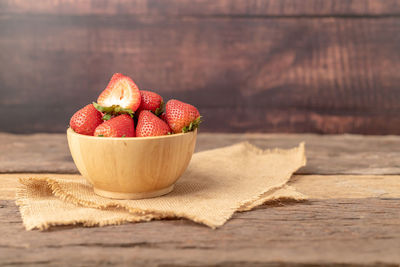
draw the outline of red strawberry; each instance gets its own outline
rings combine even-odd
[[[156,93],[150,91],[140,90],[141,98],[141,102],[137,112],[139,112],[143,110],[149,110],[153,112],[154,114],[158,115],[162,112],[163,104],[163,100],[161,96]]]
[[[70,122],[70,127],[77,133],[87,135],[93,135],[94,132],[97,126],[101,124],[103,122],[102,118],[102,114],[98,111],[96,109],[93,105],[94,104],[91,104],[87,105],[83,108],[79,110],[71,117]]]
[[[134,123],[133,119],[128,115],[127,114],[123,114],[113,118],[101,124],[96,128],[94,132],[94,136],[113,137],[135,137]]]
[[[164,112],[159,116],[163,121],[167,122],[167,120],[166,113]]]
[[[140,105],[141,99],[139,89],[136,85],[132,80],[132,79],[119,73],[115,73],[112,77],[109,83],[106,88],[99,96],[97,100],[98,104],[105,107],[109,107],[114,105],[118,105],[123,108],[128,108],[132,110],[132,111],[136,111]]]
[[[174,133],[178,133],[191,131],[198,127],[200,123],[200,114],[198,110],[193,106],[189,104],[173,99],[167,102],[166,107],[166,116],[168,124]]]
[[[166,122],[165,122],[159,118],[151,112],[147,110],[143,110],[140,114],[139,116],[137,125],[136,130],[136,137],[156,136],[165,135],[172,131],[171,130]]]

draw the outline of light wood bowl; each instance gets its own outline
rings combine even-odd
[[[70,127],[67,131],[68,143],[72,157],[79,171],[93,186],[95,193],[104,197],[120,199],[137,199],[154,197],[166,194],[172,191],[175,183],[186,169],[191,159],[195,147],[197,131],[186,133],[152,137],[113,138],[88,136],[75,133]]]

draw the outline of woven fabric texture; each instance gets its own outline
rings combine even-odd
[[[38,229],[43,230],[56,225],[67,225],[100,226],[133,222],[137,222],[168,218],[185,218],[215,228],[222,226],[237,211],[247,211],[268,201],[285,200],[300,201],[308,198],[286,184],[293,173],[306,164],[305,150],[304,143],[292,149],[286,150],[262,150],[248,143],[244,142],[227,147],[195,153],[187,170],[177,182],[173,191],[167,195],[155,198],[136,200],[122,200],[108,199],[94,194],[92,187],[84,178],[78,175],[71,177],[59,178],[45,177],[20,179],[21,186],[18,190],[16,203],[19,207],[26,230]]]

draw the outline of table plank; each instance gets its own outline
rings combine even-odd
[[[0,201],[0,262],[4,265],[72,265],[81,264],[86,266],[119,264],[124,265],[199,265],[240,266],[260,266],[266,264],[283,264],[300,266],[312,264],[329,264],[333,266],[344,264],[393,266],[400,263],[400,218],[399,199],[344,199],[312,200],[304,203],[263,206],[253,211],[238,214],[224,226],[216,231],[185,220],[160,221],[95,228],[64,227],[45,232],[31,231],[24,231],[18,211],[13,201]]]
[[[91,1],[44,1],[40,4],[19,0],[1,4],[0,31],[2,38],[0,45],[0,60],[8,63],[0,65],[0,86],[2,90],[0,101],[0,112],[14,115],[0,117],[2,130],[21,133],[41,132],[63,132],[74,112],[94,100],[107,84],[112,73],[119,71],[133,77],[140,87],[155,90],[166,99],[176,98],[196,105],[205,119],[202,128],[215,132],[306,132],[333,133],[400,134],[400,96],[398,92],[400,59],[398,34],[400,30],[399,7],[400,1],[354,1],[349,5],[335,1],[274,1],[275,8],[262,1],[225,1],[221,4],[199,4],[182,1],[140,1],[140,9],[127,0],[98,5]],[[274,9],[278,11],[270,17],[264,13]],[[288,15],[279,15],[281,10]],[[264,10],[254,15],[256,10]]]
[[[312,199],[356,198],[400,198],[400,175],[294,175],[289,183],[292,186],[298,191],[306,195]],[[2,186],[0,188],[0,200],[11,200],[15,199],[16,188],[19,186],[18,178],[39,177],[54,177],[52,178],[63,177],[81,179],[81,175],[61,174],[54,174],[20,173],[18,174],[0,174],[0,181]]]
[[[34,3],[30,1],[3,0],[1,4],[0,14],[40,15],[44,14],[60,16],[61,15],[100,15],[111,16],[115,15],[136,16],[181,16],[220,17],[227,16],[270,17],[279,16],[283,17],[298,16],[316,16],[320,17],[327,16],[331,17],[356,16],[395,16],[400,14],[400,4],[398,0],[387,0],[383,1],[365,0],[304,0],[300,1],[294,0],[266,0],[262,1],[256,0],[237,1],[233,0],[221,0],[217,2],[210,0],[195,0],[189,1],[171,0],[167,1],[161,0],[120,0],[116,2],[104,2],[100,6],[96,0],[74,0],[72,5],[70,1],[37,1]]]
[[[204,265],[237,266],[292,265],[298,266],[319,265],[367,265],[396,266],[400,264],[400,189],[399,185],[400,175],[386,175],[399,173],[398,150],[400,137],[392,136],[379,137],[373,136],[341,135],[334,136],[275,134],[215,134],[201,133],[198,138],[197,152],[247,140],[263,148],[281,147],[286,148],[295,146],[301,141],[306,141],[308,165],[290,180],[290,184],[299,191],[309,196],[311,200],[301,203],[276,203],[262,206],[252,211],[237,214],[225,225],[216,231],[186,220],[171,220],[93,228],[73,227],[56,227],[47,232],[24,231],[18,209],[13,201],[18,177],[37,176],[64,176],[69,174],[14,173],[0,174],[0,252],[0,265],[83,265],[87,266],[110,265]],[[76,172],[68,151],[65,135],[57,134],[16,135],[0,133],[0,149],[7,152],[0,155],[0,169],[43,171],[52,170]]]
[[[352,174],[377,175],[400,174],[400,136],[372,136],[350,135],[326,135],[304,134],[227,134],[199,133],[196,149],[197,152],[230,145],[238,142],[247,141],[263,148],[273,148],[278,147],[285,148],[294,147],[301,141],[306,141],[307,166],[299,170],[296,174]],[[42,172],[57,173],[78,173],[68,150],[66,136],[62,134],[45,134],[19,135],[0,133],[0,151],[7,151],[0,155],[0,173]]]

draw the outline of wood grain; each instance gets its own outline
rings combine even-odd
[[[356,198],[379,198],[383,199],[390,198],[400,198],[400,189],[399,185],[400,175],[295,175],[289,180],[289,185],[293,187],[299,192],[307,196],[312,199],[317,199]],[[46,177],[56,178],[83,179],[79,174],[66,174],[44,173],[15,173],[13,174],[0,174],[0,181],[2,186],[0,188],[0,200],[14,200],[16,195],[16,191],[20,184],[18,179],[24,179],[33,177],[37,177],[41,178]]]
[[[315,15],[320,16],[362,15],[360,16],[373,15],[400,15],[400,2],[397,0],[387,0],[383,1],[369,0],[304,0],[300,1],[294,0],[249,0],[245,1],[235,0],[222,0],[218,1],[206,0],[194,0],[190,1],[172,0],[147,0],[143,1],[137,0],[132,0],[104,1],[100,3],[95,0],[53,1],[49,0],[40,0],[33,2],[29,1],[3,0],[0,5],[0,13],[13,14],[26,14],[77,15],[134,15],[191,16],[294,16],[304,15],[311,16]]]
[[[37,266],[62,266],[81,265],[88,266],[111,265],[160,266],[299,266],[398,266],[400,262],[400,203],[399,175],[296,175],[291,181],[292,186],[311,197],[310,201],[294,204],[277,202],[269,205],[264,205],[253,211],[236,214],[232,220],[218,230],[212,230],[185,220],[172,220],[94,228],[72,227],[57,227],[45,232],[24,231],[18,210],[12,199],[17,184],[16,177],[44,174],[1,174],[0,195],[0,266]],[[315,151],[309,157],[310,166],[317,166],[332,171],[328,166],[339,166],[339,170],[352,173],[356,170],[364,172],[394,172],[399,164],[395,161],[398,157],[396,149],[399,145],[400,137],[394,136],[378,137],[372,136],[342,135],[338,136],[253,134],[198,134],[198,151],[226,145],[246,139],[262,147],[290,147],[305,139],[309,151]],[[0,138],[0,150],[20,158],[39,157],[44,161],[53,162],[45,156],[55,154],[61,165],[66,152],[65,136],[56,134],[16,135],[1,133]],[[319,161],[312,155],[324,155]],[[349,166],[343,162],[352,162]]]
[[[8,63],[0,65],[0,112],[13,114],[12,120],[9,116],[0,116],[0,130],[23,133],[38,132],[63,132],[67,126],[69,118],[76,110],[97,97],[113,73],[119,71],[131,76],[142,89],[156,90],[167,99],[174,97],[196,105],[206,120],[201,129],[212,132],[306,132],[331,133],[400,134],[400,96],[398,88],[400,78],[396,70],[400,68],[399,36],[400,26],[399,9],[400,1],[264,1],[232,1],[186,3],[182,1],[121,1],[99,4],[89,1],[43,1],[33,4],[26,1],[10,1],[2,1],[0,21],[0,60]]]
[[[195,148],[196,142],[197,130],[183,134],[177,134],[164,136],[125,138],[116,138],[92,137],[75,133],[70,127],[67,132],[68,145],[75,164],[80,173],[93,185],[96,194],[110,198],[123,199],[138,199],[155,197],[163,195],[171,192],[175,183],[181,176],[188,166]]]
[[[47,266],[82,265],[88,266],[111,265],[172,266],[205,265],[228,266],[262,266],[269,265],[300,266],[318,265],[341,266],[353,265],[372,266],[397,266],[400,262],[400,220],[399,199],[333,199],[329,200],[314,200],[304,203],[269,206],[265,206],[253,211],[238,214],[222,228],[215,231],[184,220],[176,220],[122,225],[99,228],[59,228],[46,232],[33,231],[29,232],[24,231],[17,208],[12,201],[0,201],[0,264],[5,265],[43,265]]]
[[[289,148],[297,146],[303,140],[306,144],[307,166],[299,170],[296,174],[356,174],[377,175],[400,174],[400,136],[385,136],[335,135],[295,134],[212,134],[199,132],[195,152],[231,145],[240,142],[247,141],[264,149],[269,148]],[[78,173],[73,162],[68,148],[65,134],[45,134],[19,135],[0,133],[0,151],[8,151],[0,155],[0,173],[19,173],[23,172],[38,173]]]

